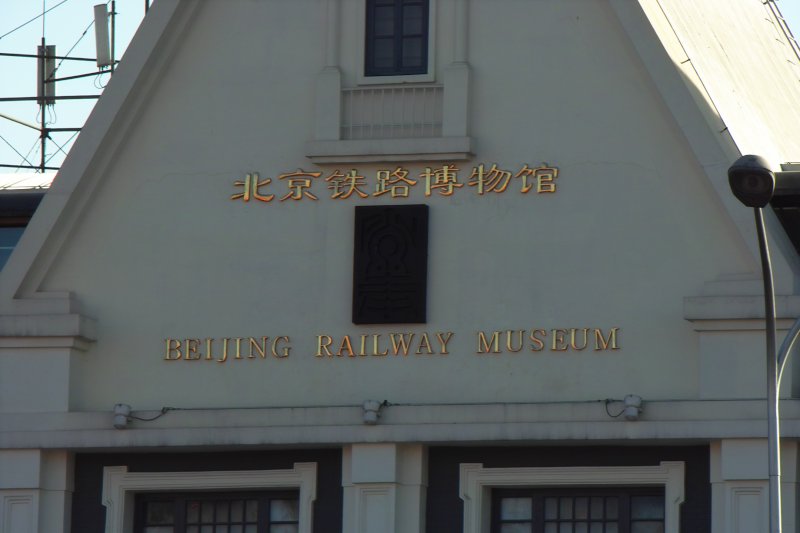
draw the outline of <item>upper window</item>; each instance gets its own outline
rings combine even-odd
[[[366,0],[365,76],[387,76],[425,74],[428,68],[428,54],[429,0]]]
[[[646,488],[605,489],[594,488],[586,489],[514,489],[493,491],[491,533],[663,533],[665,525],[664,490]]]
[[[299,509],[297,493],[264,492],[250,493],[212,493],[195,492],[182,494],[167,493],[163,494],[141,493],[136,498],[135,532],[142,533],[297,533],[299,529]]]
[[[20,190],[1,190],[0,195],[0,270],[4,266],[21,237],[34,212],[44,196],[44,192],[40,191]]]

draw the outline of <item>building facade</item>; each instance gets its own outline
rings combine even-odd
[[[800,158],[800,67],[797,48],[772,2],[661,0],[300,0],[159,0],[151,9],[66,161],[0,275],[0,532],[373,533],[737,533],[766,531],[768,509],[763,301],[752,214],[729,194],[726,169],[742,153],[759,153],[787,169]],[[786,531],[797,531],[798,369],[794,364],[783,377],[783,522]],[[798,252],[773,211],[767,211],[783,332],[800,313]]]

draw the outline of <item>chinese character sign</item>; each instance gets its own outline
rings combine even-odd
[[[458,194],[492,195],[515,191],[521,194],[551,194],[557,191],[558,168],[550,166],[545,163],[535,167],[525,164],[518,169],[501,168],[496,164],[481,164],[468,170],[460,168],[454,164],[445,164],[439,167],[426,167],[413,177],[408,169],[401,167],[378,169],[373,176],[364,175],[356,169],[343,170],[337,169],[327,174],[299,169],[278,175],[275,180],[269,177],[261,178],[258,173],[247,173],[244,179],[236,179],[233,184],[239,191],[229,199],[245,202],[255,201],[269,203],[277,198],[277,202],[317,201],[321,195],[334,200],[344,201],[355,198],[365,199],[372,197],[408,198],[412,189],[418,186],[423,189],[425,197],[436,196],[448,197]]]

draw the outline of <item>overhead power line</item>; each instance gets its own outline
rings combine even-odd
[[[70,0],[63,0],[51,8],[44,11],[40,14],[20,25],[6,33],[0,36],[0,40],[9,35],[42,17],[47,13],[55,9]]]
[[[32,165],[31,162],[26,159],[26,156],[23,156],[10,142],[0,135],[0,140],[4,141],[17,155],[21,157],[30,165]]]

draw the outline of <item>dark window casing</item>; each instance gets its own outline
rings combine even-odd
[[[210,453],[186,452],[152,453],[77,453],[75,460],[75,488],[72,499],[71,520],[71,531],[83,533],[103,533],[105,529],[105,508],[102,504],[103,467],[126,465],[130,472],[153,472],[241,470],[260,470],[291,469],[296,462],[317,462],[317,488],[316,499],[313,503],[313,533],[342,533],[342,502],[343,494],[341,472],[341,449],[337,448],[321,449],[283,450],[245,450],[239,449]]]
[[[44,196],[44,191],[38,190],[5,190],[0,192],[0,270],[4,266],[17,244],[34,213]]]
[[[359,206],[355,208],[354,258],[352,320],[356,324],[426,323],[428,232],[428,205],[410,205],[405,206]]]
[[[501,533],[508,530],[525,530],[534,533],[544,533],[565,531],[590,533],[608,531],[619,533],[655,532],[664,530],[664,488],[642,487],[628,487],[608,488],[594,486],[582,488],[556,489],[492,489],[491,520],[491,533]],[[506,510],[503,504],[507,500],[528,502],[528,508],[521,513],[519,509]]]
[[[220,531],[266,533],[279,530],[292,531],[298,527],[297,509],[298,505],[298,495],[296,491],[284,491],[272,490],[264,491],[208,492],[200,491],[181,493],[158,493],[144,492],[135,496],[134,533],[146,533],[150,531],[171,531],[175,533],[190,533],[210,531]],[[276,511],[276,507],[290,510],[289,517]]]
[[[365,76],[382,76],[426,74],[428,69],[429,0],[366,0],[365,70]]]
[[[430,446],[428,453],[428,480],[426,510],[426,531],[440,533],[461,533],[463,529],[463,502],[459,496],[460,463],[481,463],[486,468],[600,466],[624,466],[657,465],[662,461],[683,461],[685,465],[685,500],[680,506],[680,531],[686,533],[711,533],[711,485],[709,477],[710,451],[708,445],[692,446],[573,446],[563,445],[558,447],[546,446],[506,446],[484,447],[454,446]]]

